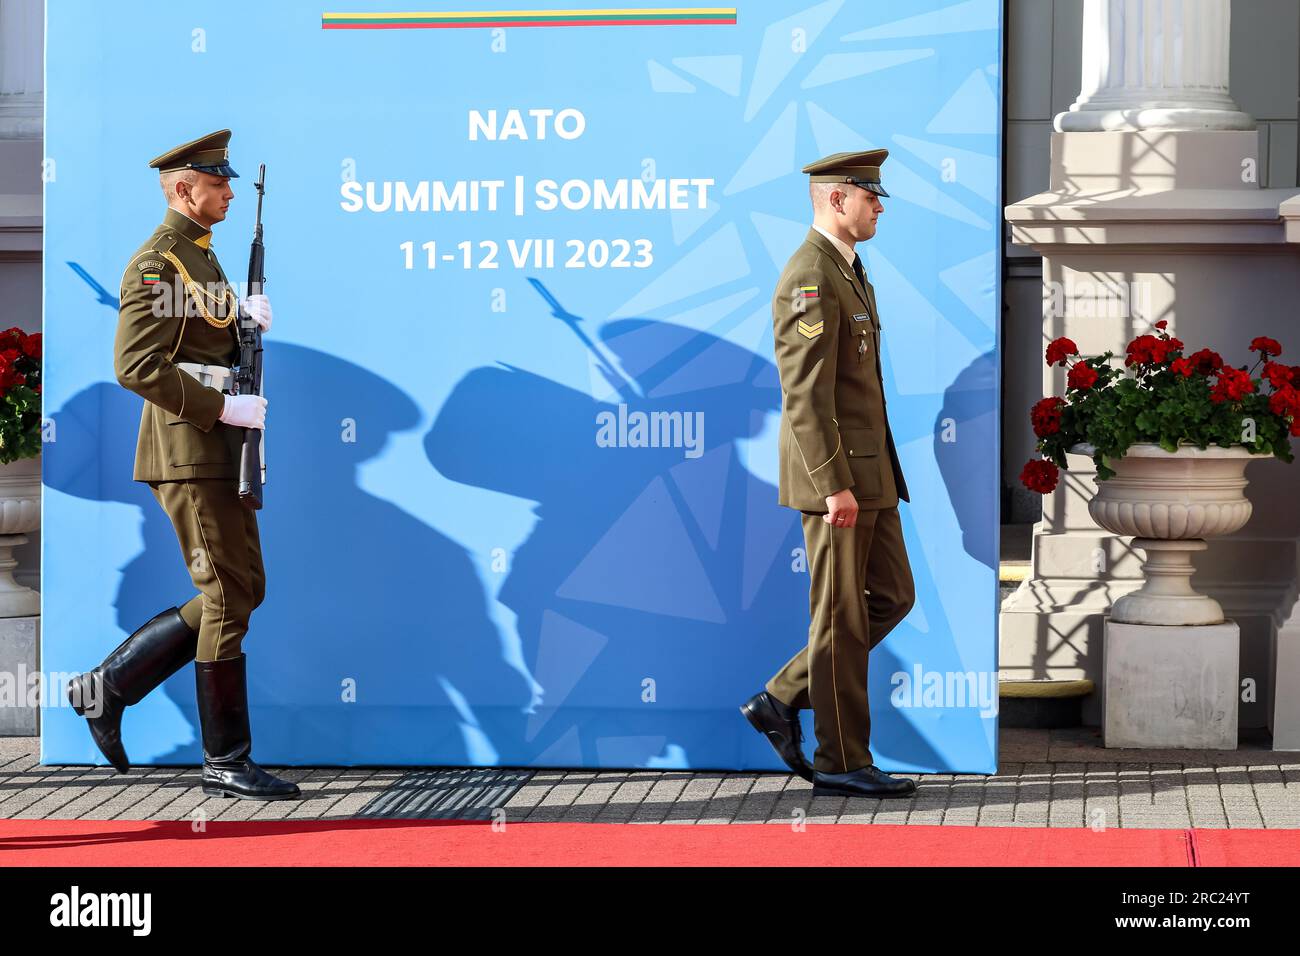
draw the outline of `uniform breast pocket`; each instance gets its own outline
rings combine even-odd
[[[176,415],[166,414],[164,419],[166,426],[163,437],[166,442],[168,463],[174,467],[189,465],[229,463],[232,459],[227,434],[229,430],[218,423],[207,433]]]
[[[875,498],[882,494],[883,484],[880,472],[880,449],[881,445],[879,433],[873,427],[840,429],[842,441],[854,481],[853,491],[855,498]]]
[[[872,348],[872,341],[869,333],[870,329],[860,329],[857,336],[857,346],[856,351],[859,364],[861,364],[867,360],[868,355]]]

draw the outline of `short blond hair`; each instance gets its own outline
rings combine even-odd
[[[816,213],[828,207],[830,194],[837,189],[843,192],[843,184],[834,182],[823,182],[809,181],[809,193],[813,208]]]
[[[160,184],[169,206],[175,199],[174,187],[177,182],[184,182],[192,184],[198,181],[198,172],[191,168],[181,168],[160,173]]]

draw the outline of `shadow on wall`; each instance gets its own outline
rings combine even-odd
[[[516,619],[491,603],[466,547],[357,484],[357,466],[381,454],[390,436],[418,426],[420,411],[409,395],[364,368],[306,347],[268,342],[268,374],[274,376],[266,509],[259,515],[269,586],[246,640],[258,758],[268,763],[474,764],[490,753],[499,765],[777,768],[768,745],[745,725],[735,708],[807,641],[807,576],[796,563],[802,540],[796,513],[776,505],[776,488],[748,470],[744,444],[780,406],[779,380],[771,362],[729,341],[664,322],[632,318],[602,325],[599,344],[556,330],[556,350],[594,358],[591,393],[504,364],[473,369],[455,386],[423,441],[428,460],[444,477],[536,503],[536,526],[512,556],[498,600]],[[57,413],[61,438],[46,467],[46,484],[69,495],[139,506],[143,549],[123,569],[116,605],[120,634],[88,636],[68,665],[87,668],[153,613],[194,594],[170,525],[145,486],[130,479],[141,399],[104,381],[81,391]],[[873,740],[920,767],[943,762],[905,712],[884,705],[901,658],[885,643],[872,656],[872,693],[881,695]],[[948,634],[934,580],[915,552],[919,600],[931,616],[929,633]],[[168,680],[165,691],[197,731],[191,669]],[[669,412],[669,443],[638,445],[636,422],[654,412]],[[196,763],[200,747],[192,742],[165,753],[135,755],[142,763]],[[962,498],[963,520],[983,513],[979,502]],[[355,441],[343,440],[345,419],[355,421]],[[355,686],[357,704],[343,701],[348,685]],[[905,621],[895,635],[917,634]]]
[[[682,326],[646,319],[623,319],[601,325],[598,344],[581,334],[582,319],[565,311],[537,284],[592,358],[593,390],[580,391],[505,364],[477,369],[456,385],[424,441],[430,462],[450,480],[538,502],[534,530],[514,555],[497,599],[515,614],[522,658],[544,692],[526,727],[527,751],[546,765],[679,766],[686,755],[692,766],[775,766],[763,740],[740,731],[739,753],[720,744],[737,739],[735,708],[807,641],[807,578],[794,557],[803,544],[797,513],[776,505],[776,488],[749,471],[743,446],[780,407],[780,383],[773,363],[729,341]],[[705,445],[696,458],[683,447],[634,447],[633,426],[658,411],[703,423]],[[940,758],[903,715],[883,706],[881,738],[924,765]],[[881,684],[900,662],[884,645],[873,654],[874,692],[888,694]],[[596,438],[603,417],[623,446],[605,447]]]
[[[357,487],[356,466],[380,453],[390,434],[417,426],[420,413],[409,397],[383,379],[355,365],[310,349],[268,342],[267,376],[274,375],[274,419],[288,424],[269,433],[267,504],[259,519],[269,583],[267,600],[254,614],[245,644],[250,660],[251,704],[281,707],[254,722],[258,756],[265,760],[362,762],[372,751],[391,761],[439,759],[456,765],[470,760],[448,685],[491,718],[483,732],[503,741],[520,740],[529,684],[501,660],[499,636],[488,616],[484,591],[464,549],[397,507]],[[130,481],[140,400],[114,383],[98,383],[75,396],[58,414],[60,441],[45,475],[48,486],[83,498],[139,505],[144,549],[124,567],[117,601],[118,626],[127,634],[167,604],[187,601],[194,592],[169,521],[144,484]],[[194,720],[193,672],[186,667],[166,683],[166,693]],[[158,763],[196,763],[201,756],[197,743],[156,757]],[[78,443],[74,429],[96,434],[131,436],[129,441]],[[96,660],[116,644],[106,637],[84,652]],[[343,702],[344,681],[354,681],[360,705]],[[343,420],[354,419],[356,442],[343,441]],[[77,447],[92,457],[76,461]]]
[[[996,501],[991,496],[1000,483],[972,480],[972,463],[968,448],[984,449],[996,473],[1000,469],[997,366],[996,353],[990,350],[971,361],[944,392],[944,403],[934,419],[933,452],[950,502],[962,531],[962,547],[970,557],[997,571],[999,554],[999,526]]]

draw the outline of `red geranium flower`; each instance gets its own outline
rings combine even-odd
[[[1266,357],[1270,355],[1275,356],[1280,355],[1282,350],[1280,343],[1270,337],[1260,336],[1253,339],[1250,344],[1249,350],[1254,351],[1259,351]]]
[[[1155,323],[1155,328],[1162,330],[1166,329],[1168,324],[1167,320],[1161,320]]]
[[[1207,375],[1214,374],[1218,369],[1222,368],[1224,363],[1222,358],[1215,350],[1204,348],[1190,356],[1190,360],[1193,364],[1197,372]]]
[[[1161,338],[1147,333],[1132,340],[1127,347],[1126,366],[1164,364],[1170,353],[1183,348],[1183,344],[1177,337]]]
[[[1050,366],[1058,364],[1064,366],[1068,356],[1078,355],[1078,347],[1070,338],[1060,337],[1050,342],[1046,349],[1046,363]]]
[[[1084,390],[1089,388],[1098,381],[1099,376],[1095,369],[1081,361],[1075,363],[1070,369],[1067,376],[1068,387]]]
[[[1211,402],[1220,403],[1226,400],[1239,401],[1247,394],[1255,391],[1255,383],[1247,372],[1230,366],[1226,366],[1219,370],[1217,380],[1211,391]]]
[[[1185,377],[1189,377],[1196,371],[1196,367],[1191,360],[1185,357],[1179,357],[1170,366],[1171,370]]]
[[[1031,408],[1031,421],[1035,434],[1040,438],[1060,431],[1061,411],[1066,404],[1061,397],[1052,396],[1042,399]]]
[[[1280,388],[1290,383],[1293,375],[1293,367],[1266,360],[1262,372],[1264,378],[1268,380],[1274,388]]]
[[[1042,459],[1028,461],[1024,467],[1020,476],[1021,483],[1031,490],[1043,494],[1053,491],[1057,485],[1059,477],[1059,469],[1052,461]]]
[[[1274,392],[1269,399],[1269,407],[1274,414],[1300,417],[1300,392],[1288,383]]]
[[[29,358],[39,359],[42,354],[42,333],[37,332],[27,336],[22,343],[22,350]]]
[[[1126,367],[1141,363],[1149,363],[1151,359],[1151,348],[1157,340],[1155,336],[1147,334],[1138,337],[1127,344],[1125,363]]]

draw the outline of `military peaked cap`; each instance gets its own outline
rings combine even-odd
[[[888,154],[888,150],[883,148],[874,150],[836,153],[802,167],[802,172],[810,175],[811,182],[849,183],[857,185],[881,196],[890,196],[881,184],[880,168]]]
[[[232,134],[230,129],[224,129],[204,136],[174,148],[151,160],[149,166],[163,172],[187,168],[223,177],[234,178],[239,176],[228,163],[228,145]]]

